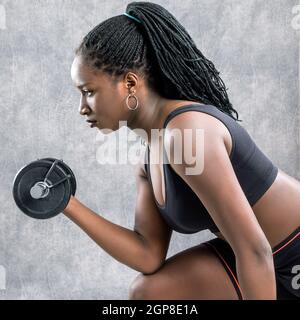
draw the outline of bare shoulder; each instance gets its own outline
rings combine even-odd
[[[179,114],[172,118],[167,124],[165,132],[165,136],[164,140],[166,144],[171,143],[171,140],[174,141],[174,133],[177,130],[181,130],[182,136],[189,131],[184,131],[187,129],[191,129],[192,137],[195,137],[195,133],[197,129],[203,130],[204,137],[208,135],[213,135],[222,139],[225,145],[228,155],[230,155],[232,148],[233,143],[231,134],[226,125],[222,121],[215,117],[209,114],[199,111],[190,110]]]
[[[181,129],[185,129],[202,128],[214,130],[217,134],[218,132],[223,133],[227,128],[222,121],[215,117],[211,115],[204,112],[192,110],[188,110],[177,115],[171,119],[168,123],[166,127],[167,130],[175,129],[176,128]]]

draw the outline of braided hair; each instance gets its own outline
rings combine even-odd
[[[102,22],[92,29],[83,39],[79,46],[74,53],[82,56],[85,62],[90,66],[111,75],[113,81],[117,81],[118,77],[132,70],[145,77],[147,85],[163,97],[170,99],[188,100],[213,105],[237,121],[243,121],[238,119],[238,113],[232,106],[228,98],[225,86],[213,63],[204,56],[196,46],[194,42],[183,26],[179,23],[173,15],[160,5],[149,2],[133,2],[127,5],[126,11],[133,19],[123,14],[112,17]],[[232,116],[234,112],[236,119]]]

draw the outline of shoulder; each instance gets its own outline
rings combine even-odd
[[[232,140],[231,135],[227,127],[223,124],[224,123],[212,115],[202,112],[190,110],[179,114],[172,118],[167,124],[164,134],[164,144],[169,152],[169,157],[173,156],[175,150],[182,146],[182,153],[184,154],[185,150],[191,149],[194,155],[196,152],[196,147],[200,147],[205,148],[207,156],[214,154],[213,149],[225,146],[228,155],[230,154],[232,146]],[[173,163],[174,158],[168,160]]]
[[[215,134],[222,134],[226,131],[226,127],[222,121],[210,114],[200,111],[193,110],[189,110],[178,114],[174,117],[169,120],[166,127],[166,132],[175,129],[181,129],[179,130],[202,128],[208,130],[213,130]]]

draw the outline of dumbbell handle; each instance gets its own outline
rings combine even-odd
[[[69,173],[68,175],[60,180],[53,184],[49,185],[49,189],[50,188],[54,187],[68,179],[71,179],[71,175]]]
[[[59,161],[57,158],[52,164],[46,175],[44,179],[44,182],[46,182],[51,173],[54,169],[56,165]]]

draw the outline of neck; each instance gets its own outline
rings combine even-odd
[[[171,100],[161,98],[157,98],[150,101],[144,102],[141,101],[137,110],[132,111],[132,116],[128,120],[128,127],[132,130],[136,130],[135,132],[149,144],[151,143],[151,129],[162,129],[163,125],[163,121],[164,121],[169,108],[169,104]],[[143,129],[140,133],[138,129]]]

